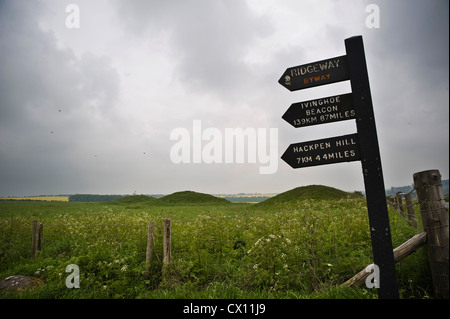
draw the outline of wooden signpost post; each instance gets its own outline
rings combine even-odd
[[[371,95],[362,36],[356,36],[345,40],[346,55],[338,57],[289,68],[284,73],[278,82],[291,91],[299,90],[346,80],[350,80],[352,93],[345,94],[292,104],[282,118],[295,127],[322,124],[336,121],[356,119],[357,133],[348,135],[313,141],[291,144],[281,158],[293,168],[298,168],[343,162],[361,161],[365,188],[374,263],[379,269],[378,295],[380,299],[399,299],[388,213],[383,175]]]

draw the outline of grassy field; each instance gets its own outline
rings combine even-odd
[[[0,292],[0,298],[249,298],[366,299],[377,298],[376,290],[365,288],[343,288],[341,284],[371,263],[371,246],[365,197],[321,186],[310,186],[289,191],[257,204],[232,203],[204,194],[189,192],[176,193],[158,200],[143,195],[126,197],[114,202],[104,203],[0,201],[0,280],[12,275],[26,275],[42,279],[45,285],[25,291]],[[431,282],[425,250],[421,249],[396,265],[401,298],[432,298]],[[395,247],[419,232],[396,212],[390,211],[391,228]],[[164,218],[170,218],[172,223],[172,264],[162,268],[162,227]],[[42,250],[36,259],[31,257],[31,224],[35,219],[44,223]],[[150,272],[146,274],[145,256],[148,222],[155,222],[154,254]],[[68,274],[65,270],[70,263],[80,267],[80,289],[68,289],[64,283]]]

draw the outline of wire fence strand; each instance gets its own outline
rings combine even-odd
[[[264,212],[259,211],[213,216],[204,215],[194,219],[177,218],[172,221],[172,240],[171,245],[173,262],[202,271],[212,268],[217,271],[222,268],[227,269],[235,264],[255,272],[253,276],[258,276],[260,269],[273,272],[271,276],[276,277],[294,271],[310,277],[312,271],[319,280],[332,279],[336,271],[344,271],[349,276],[371,263],[371,244],[366,207],[356,210],[335,210],[338,203],[317,213],[316,208],[300,208],[295,210]],[[84,223],[71,219],[67,221],[49,219],[44,222],[44,231],[41,255],[76,260],[90,252],[100,255],[98,263],[108,265],[118,260],[126,260],[122,263],[137,261],[137,267],[145,262],[148,221],[142,219],[138,222],[121,221],[110,223],[103,221],[92,223]],[[1,232],[0,241],[3,263],[19,262],[25,258],[31,258],[31,245],[32,229],[30,220],[8,218],[0,221]],[[161,265],[163,260],[162,237],[163,230],[162,217],[155,223],[153,259],[155,264]],[[142,271],[136,270],[133,276],[142,276]],[[359,226],[362,222],[368,225],[365,229]],[[131,275],[133,270],[129,269],[127,275]],[[413,208],[420,203],[413,203]]]

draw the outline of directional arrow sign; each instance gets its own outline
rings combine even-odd
[[[281,77],[278,82],[283,86],[292,91],[298,90],[341,81],[349,80],[347,56],[340,56],[338,57],[289,68],[288,68]]]
[[[350,80],[352,93],[292,104],[282,118],[297,127],[319,124],[348,119],[356,119],[357,134],[353,134],[301,143],[291,144],[281,157],[288,164],[293,168],[297,168],[329,164],[342,162],[361,161],[362,165],[371,236],[374,265],[379,266],[378,292],[380,299],[399,299],[388,213],[385,196],[385,192],[378,141],[362,36],[358,36],[345,39],[346,55],[289,68],[284,73],[278,82],[291,91],[299,90],[346,80]]]
[[[295,127],[300,127],[326,123],[345,120],[354,119],[355,117],[355,112],[353,106],[353,102],[352,93],[339,95],[296,103],[292,104],[282,117],[282,118]]]
[[[293,144],[290,145],[284,153],[281,158],[293,168],[298,168],[321,165],[343,162],[347,162],[360,160],[360,156],[358,136],[357,134],[351,134],[342,136],[318,140]]]

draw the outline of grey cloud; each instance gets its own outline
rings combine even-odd
[[[370,60],[370,75],[382,152],[387,173],[386,178],[388,185],[392,185],[392,180],[401,180],[410,181],[412,173],[425,169],[438,168],[444,175],[448,175],[448,160],[449,144],[448,135],[449,123],[448,84],[449,60],[448,1],[379,1],[380,11],[380,28],[367,33],[367,47],[371,49],[367,53]]]
[[[0,40],[2,47],[0,54],[0,61],[4,67],[0,77],[2,92],[7,92],[0,96],[2,116],[0,120],[6,124],[12,119],[19,119],[31,118],[33,112],[41,112],[41,117],[33,119],[45,122],[50,113],[63,108],[65,112],[57,116],[63,116],[72,112],[76,114],[81,109],[90,109],[99,111],[106,110],[110,111],[120,93],[119,76],[106,57],[99,57],[89,53],[84,54],[78,59],[71,50],[57,48],[56,38],[50,33],[46,33],[40,30],[36,21],[33,17],[36,12],[25,10],[26,6],[13,5],[22,1],[15,1],[4,4],[2,23],[3,27],[0,31]],[[17,23],[18,18],[25,23]],[[102,116],[108,113],[103,111]]]
[[[181,186],[206,192],[261,191],[282,191],[308,183],[320,183],[348,190],[363,189],[361,173],[357,163],[295,171],[279,162],[279,172],[271,176],[258,176],[257,166],[245,165],[176,165],[170,162],[170,129],[181,126],[191,129],[192,119],[202,119],[202,127],[279,127],[279,154],[291,143],[353,133],[356,126],[348,121],[298,129],[293,128],[280,118],[291,103],[350,91],[348,82],[290,93],[276,82],[287,67],[345,54],[344,39],[361,33],[364,38],[379,138],[387,186],[409,184],[412,173],[422,169],[439,168],[445,179],[448,175],[448,1],[376,1],[381,10],[381,29],[367,29],[364,24],[366,16],[365,6],[374,1],[335,0],[317,4],[314,0],[265,2],[195,0],[187,1],[108,1],[92,3],[86,0],[79,0],[82,16],[82,29],[72,32],[64,28],[64,4],[56,0],[28,1],[16,0],[0,1],[0,195],[14,195],[65,192],[172,192]],[[40,30],[38,21],[50,31]]]
[[[29,189],[41,186],[56,189],[64,184],[64,178],[69,170],[83,171],[83,157],[89,156],[82,151],[87,145],[106,138],[100,128],[115,120],[114,108],[120,92],[120,78],[108,59],[91,54],[84,54],[79,58],[67,49],[59,49],[54,34],[40,30],[36,18],[39,14],[38,2],[10,1],[2,3],[0,14],[0,42],[2,46],[0,53],[0,64],[2,68],[0,75],[0,158],[1,168],[0,177],[2,181],[0,193],[4,194],[23,185],[23,180],[27,180]]]
[[[178,60],[175,77],[193,92],[213,93],[227,100],[234,100],[243,95],[244,89],[253,82],[255,74],[249,68],[243,60],[248,50],[259,37],[264,37],[271,33],[272,27],[269,21],[263,17],[257,17],[249,10],[244,1],[200,1],[144,1],[118,2],[118,15],[128,30],[140,35],[144,30],[151,36],[158,32],[168,32],[170,36],[169,44],[174,55]]]

